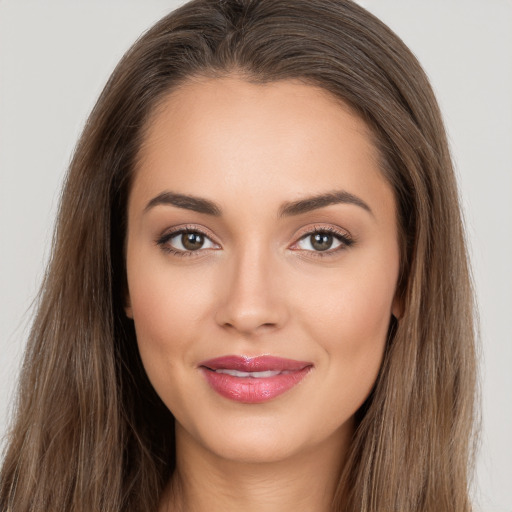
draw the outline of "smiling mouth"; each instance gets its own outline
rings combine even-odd
[[[224,369],[219,369],[215,370],[211,370],[217,373],[230,375],[234,377],[241,377],[260,378],[264,378],[273,377],[277,375],[285,374],[289,374],[290,372],[289,370],[279,371],[273,371],[269,370],[267,371],[249,372],[245,372],[236,370]]]
[[[266,402],[278,396],[295,387],[309,372],[314,367],[311,362],[300,361],[271,356],[261,356],[252,358],[232,355],[204,361],[198,365],[211,388],[225,398],[235,401],[249,404]]]

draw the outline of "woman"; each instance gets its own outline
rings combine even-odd
[[[349,0],[192,1],[159,22],[132,47],[114,72],[89,119],[72,162],[62,198],[53,254],[27,351],[20,387],[19,406],[2,470],[0,496],[1,510],[227,510],[470,511],[468,492],[475,376],[471,288],[455,183],[440,114],[425,74],[403,43],[380,22]]]

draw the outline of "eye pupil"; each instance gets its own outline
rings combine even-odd
[[[195,250],[200,249],[204,242],[204,238],[202,234],[198,233],[182,233],[182,243],[186,250],[191,250],[191,251]]]
[[[328,249],[332,246],[333,240],[333,236],[327,233],[317,233],[312,236],[312,246],[316,249],[320,251],[324,251]]]

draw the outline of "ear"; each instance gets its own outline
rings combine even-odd
[[[393,316],[398,320],[403,316],[404,309],[403,298],[397,291],[393,300],[392,307],[391,311]]]
[[[130,296],[128,292],[126,292],[125,295],[125,303],[124,307],[125,313],[127,317],[133,320],[133,311],[132,309]]]

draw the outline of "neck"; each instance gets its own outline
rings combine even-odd
[[[160,512],[209,512],[213,510],[255,512],[295,512],[300,509],[317,512],[331,512],[332,508],[331,503],[337,487],[352,429],[345,425],[343,433],[337,432],[321,445],[291,456],[285,460],[253,463],[229,460],[224,459],[193,442],[185,431],[177,425],[176,431],[177,449],[177,461],[176,470],[162,498]]]

